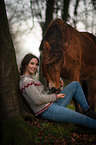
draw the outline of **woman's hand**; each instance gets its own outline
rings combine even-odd
[[[61,99],[65,97],[65,94],[57,94],[57,99]]]

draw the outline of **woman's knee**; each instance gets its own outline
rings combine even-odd
[[[72,81],[72,84],[75,85],[79,85],[81,84],[77,81]]]
[[[80,83],[77,81],[73,81],[74,87],[78,88],[82,88]]]

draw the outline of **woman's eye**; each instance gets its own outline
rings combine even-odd
[[[36,64],[33,62],[31,62],[31,65],[35,65],[34,64],[38,66],[39,66],[39,63],[36,63]]]
[[[33,61],[31,64],[34,65]]]

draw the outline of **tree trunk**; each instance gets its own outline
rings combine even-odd
[[[0,5],[0,47],[1,55],[0,59],[1,65],[1,72],[2,84],[1,82],[2,86],[1,88],[2,96],[0,96],[0,116],[1,120],[6,120],[4,119],[9,118],[15,113],[19,113],[19,110],[18,97],[17,97],[19,93],[18,89],[18,85],[19,75],[17,67],[16,62],[15,54],[13,45],[9,30],[9,29],[5,8],[3,0],[1,0]]]
[[[77,19],[76,21],[77,17],[76,19],[77,15],[77,11],[79,4],[80,0],[76,0],[75,4],[74,13],[74,18],[73,20],[74,26],[75,29],[76,27]]]
[[[68,18],[68,14],[69,8],[70,0],[63,0],[63,7],[62,14],[62,18],[66,23]]]
[[[95,10],[96,10],[96,0],[91,0]]]
[[[22,106],[19,101],[21,96],[19,90],[19,84],[18,86],[19,81],[19,77],[18,68],[17,68],[15,52],[12,40],[10,34],[8,22],[6,12],[4,0],[1,0],[0,3],[0,55],[1,53],[0,62],[1,66],[0,73],[0,143],[3,145],[9,145],[13,144],[20,145],[25,144],[31,145],[32,143],[32,130],[30,131],[28,131],[27,127],[29,126],[25,123],[20,114],[20,106]],[[23,137],[25,136],[22,135],[26,135],[27,137],[27,139]],[[18,140],[18,144],[17,142]]]
[[[54,5],[54,1],[56,0],[47,0],[46,3],[46,13],[45,17],[46,15],[45,22],[43,30],[43,35],[45,31],[49,24],[53,19]]]

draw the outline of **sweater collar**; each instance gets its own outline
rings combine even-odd
[[[33,79],[31,75],[22,75],[21,74],[20,79],[27,77],[32,78]]]

